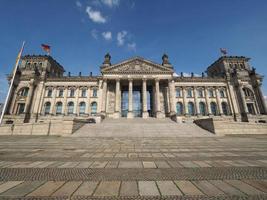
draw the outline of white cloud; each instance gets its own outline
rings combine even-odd
[[[127,31],[120,31],[122,32],[118,32],[117,37],[117,42],[118,46],[123,46],[125,41],[125,38],[127,34]]]
[[[95,29],[94,28],[91,32],[91,36],[95,39],[98,39],[98,31]]]
[[[81,9],[82,5],[80,1],[76,1],[76,5],[79,9],[80,7]]]
[[[130,43],[127,44],[128,50],[135,51],[136,51],[136,43],[134,42]]]
[[[96,23],[106,23],[106,21],[107,21],[105,17],[103,16],[102,15],[100,11],[94,10],[89,6],[86,8],[86,12],[91,20]]]
[[[111,8],[119,5],[120,1],[121,0],[101,0],[104,5],[111,7]]]
[[[103,32],[102,35],[105,40],[107,40],[107,41],[112,39],[112,33],[109,31],[105,32]]]

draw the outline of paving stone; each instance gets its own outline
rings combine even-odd
[[[172,195],[182,195],[181,191],[179,190],[175,184],[171,181],[157,181],[157,184],[159,188],[161,195],[165,196]]]
[[[94,194],[94,196],[118,196],[119,192],[120,185],[120,181],[101,181]]]
[[[10,189],[11,188],[12,188],[24,182],[22,181],[8,181],[6,182],[1,184],[0,187],[0,194]]]
[[[58,166],[58,168],[74,168],[75,167],[80,163],[76,162],[67,162],[62,165]]]
[[[244,182],[264,192],[267,193],[267,181],[265,180],[266,181],[260,180],[241,180]]]
[[[142,163],[139,161],[120,161],[119,164],[118,168],[143,168]]]
[[[29,193],[36,189],[37,188],[45,182],[43,181],[26,181],[12,188],[1,194],[1,195],[6,196],[24,196]]]
[[[93,162],[90,166],[90,168],[104,168],[107,164],[109,162],[105,161],[97,161]]]
[[[193,184],[189,181],[175,181],[175,183],[182,192],[183,194],[188,195],[203,195],[203,193]]]
[[[251,186],[239,180],[225,180],[225,182],[235,187],[244,193],[250,195],[254,195],[260,194],[264,193]]]
[[[40,164],[34,167],[39,168],[43,168],[48,167],[48,166],[53,164],[55,162],[52,161],[48,162],[50,161],[45,161]]]
[[[74,196],[91,196],[95,190],[98,184],[98,182],[88,181],[90,182],[83,182],[80,186],[75,192],[73,195]]]
[[[159,191],[158,190],[155,182],[153,181],[138,181],[139,194],[142,196],[156,196],[160,195]]]
[[[143,163],[144,168],[157,168],[157,167],[154,162],[145,161],[141,162]]]
[[[121,183],[120,196],[138,196],[138,191],[137,182],[133,181],[124,181]]]
[[[89,168],[89,166],[94,162],[90,161],[86,161],[82,162],[78,163],[79,164],[74,167],[76,168]]]
[[[61,187],[65,182],[63,181],[49,181],[45,183],[35,190],[26,196],[49,196]]]
[[[70,197],[76,190],[81,184],[83,182],[79,181],[69,181],[71,182],[67,182],[54,193],[53,192],[52,196],[56,197],[58,196],[62,196],[60,197],[65,196]]]
[[[239,190],[228,184],[221,180],[209,180],[209,182],[218,188],[225,193],[229,195],[232,195],[241,196],[245,194],[243,193]]]
[[[170,167],[167,163],[166,161],[155,161],[155,165],[156,164],[158,168],[170,168]]]
[[[205,180],[203,181],[193,181],[194,184],[204,193],[209,196],[215,196],[224,195],[224,193],[212,184],[209,182]]]
[[[109,161],[105,168],[117,168],[118,167],[119,161]]]
[[[180,165],[177,161],[168,161],[168,163],[171,167],[176,168],[180,168],[184,166]]]
[[[204,161],[194,161],[192,162],[200,166],[201,167],[213,167]]]
[[[182,166],[190,168],[194,168],[199,167],[199,166],[191,161],[179,161],[179,162]]]

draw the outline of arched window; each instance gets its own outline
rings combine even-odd
[[[80,102],[79,107],[79,114],[84,114],[85,112],[86,105],[85,102]]]
[[[196,114],[195,113],[194,103],[190,102],[188,104],[188,114],[192,116]]]
[[[213,115],[217,115],[217,106],[215,102],[211,102],[210,104],[211,112]]]
[[[56,105],[56,114],[62,114],[62,102],[57,102]]]
[[[177,102],[176,107],[177,116],[178,115],[183,115],[183,104],[181,102]]]
[[[50,113],[51,103],[50,102],[46,102],[44,106],[44,114],[49,114]]]
[[[97,112],[97,103],[96,102],[92,102],[91,105],[91,114],[96,114]]]
[[[28,95],[29,88],[27,87],[23,88],[22,88],[19,93],[19,96],[27,97]]]
[[[208,90],[209,96],[210,97],[215,97],[214,92],[214,90],[212,88]]]
[[[204,116],[205,114],[206,116],[206,106],[204,102],[200,102],[199,104],[199,108],[200,114]]]
[[[68,105],[68,114],[73,114],[74,110],[74,103],[73,102],[69,102]]]
[[[247,88],[243,88],[243,91],[246,97],[253,97],[253,92],[249,89]]]
[[[229,113],[228,104],[226,102],[222,102],[221,104],[223,113],[224,115],[228,115]]]

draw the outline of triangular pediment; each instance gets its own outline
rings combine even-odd
[[[103,69],[102,68],[102,73],[122,74],[155,74],[160,73],[158,74],[165,73],[170,74],[168,73],[173,73],[173,69],[169,67],[166,67],[148,60],[144,59],[140,57],[134,57],[136,58],[129,59],[114,65],[112,65]]]

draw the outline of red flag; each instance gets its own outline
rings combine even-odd
[[[45,44],[41,44],[42,49],[49,54],[50,54],[51,48],[49,45]]]
[[[225,56],[227,55],[227,49],[223,48],[220,48],[221,53]]]

